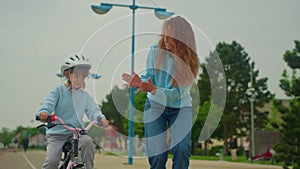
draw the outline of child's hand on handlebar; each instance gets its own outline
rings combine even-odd
[[[104,119],[102,119],[102,126],[105,128],[109,126],[110,122],[108,120]]]
[[[99,118],[97,119],[98,121],[100,126],[104,127],[105,128],[111,123],[106,119]]]
[[[47,122],[48,114],[48,112],[41,112],[39,115],[40,121],[45,122]]]

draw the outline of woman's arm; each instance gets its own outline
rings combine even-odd
[[[147,92],[151,92],[151,94],[159,96],[164,96],[169,100],[179,100],[185,97],[189,94],[190,88],[190,86],[178,87],[176,87],[169,89],[157,87],[154,85],[150,77],[148,80],[148,82],[142,82],[140,86],[141,91]]]

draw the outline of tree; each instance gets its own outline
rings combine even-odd
[[[116,85],[108,95],[106,95],[106,100],[104,101],[102,101],[102,105],[101,109],[102,111],[110,122],[115,126],[118,128],[118,132],[122,133],[127,135],[127,131],[125,127],[124,129],[124,122],[125,124],[127,120],[128,121],[125,117],[124,119],[125,112],[128,107],[128,100],[129,102],[128,95],[128,88],[123,89],[119,89]]]
[[[255,125],[256,129],[261,128],[266,124],[268,112],[261,112],[256,108],[261,107],[266,103],[270,101],[272,94],[268,91],[267,82],[268,78],[258,78],[259,71],[255,69],[255,62],[250,63],[250,58],[242,46],[235,41],[230,44],[223,42],[217,44],[215,51],[211,52],[202,65],[203,72],[200,76],[200,79],[198,83],[199,90],[201,97],[201,101],[200,106],[202,106],[205,101],[213,101],[210,100],[212,93],[208,91],[219,90],[226,90],[227,92],[224,110],[220,123],[212,137],[224,140],[224,149],[226,154],[228,150],[227,141],[231,136],[246,135],[246,132],[250,130],[250,118],[246,119],[242,119],[245,113],[250,114],[250,102],[249,100],[250,96],[246,94],[248,89],[248,85],[250,81],[250,73],[252,70],[253,76],[253,86],[255,93],[255,103],[254,101],[255,109]],[[218,55],[221,61],[223,70],[224,70],[226,79],[226,85],[221,85],[216,87],[211,83],[217,81],[220,77],[219,73],[214,73],[214,71],[207,71],[207,69],[213,69],[216,62],[216,55]],[[246,131],[243,130],[245,127]]]
[[[138,135],[140,138],[144,137],[144,122],[143,117],[144,113],[144,109],[146,98],[146,94],[148,93],[142,92],[136,92],[134,98],[134,135]],[[124,125],[128,130],[129,126],[129,121],[126,121],[125,123],[124,121]],[[126,116],[129,120],[129,108],[128,108],[125,114],[125,118]]]
[[[10,143],[11,143],[14,136],[13,132],[12,132],[7,128],[4,127],[0,133],[0,143],[1,141],[4,145],[4,147],[8,147]]]
[[[199,141],[205,143],[204,148],[210,141],[210,137],[215,131],[222,116],[223,112],[223,108],[225,104],[226,98],[226,83],[225,74],[222,63],[216,52],[217,51],[210,52],[208,59],[206,57],[206,63],[202,63],[200,66],[202,72],[200,73],[198,82],[196,87],[193,86],[191,90],[191,95],[193,99],[192,106],[193,104],[193,110],[196,109],[196,112],[193,111],[195,120],[192,130],[192,154],[194,151],[195,145],[197,145]]]
[[[282,102],[278,101],[275,104],[278,111],[282,113],[282,118],[283,122],[281,126],[277,126],[281,132],[281,142],[274,147],[276,154],[276,160],[285,162],[283,168],[286,169],[291,166],[295,169],[299,169],[300,167],[300,125],[299,121],[300,117],[300,78],[299,74],[300,64],[300,41],[295,41],[295,48],[291,50],[286,51],[283,57],[284,60],[287,64],[292,70],[292,75],[290,78],[286,70],[283,71],[282,78],[280,81],[280,86],[284,91],[286,95],[292,98],[289,107],[283,106]]]
[[[205,124],[206,123],[210,123],[214,121],[207,120],[208,116],[209,112],[210,113],[214,114],[214,112],[210,112],[212,106],[214,107],[215,105],[211,105],[211,102],[207,101],[203,104],[203,105],[199,107],[199,112],[197,116],[196,115],[196,119],[192,129],[192,133],[193,133],[191,137],[192,141],[192,148],[191,153],[194,154],[194,150],[196,147],[194,146],[198,145],[199,140],[199,136],[201,132],[207,132],[205,131],[204,131],[203,127]],[[210,139],[205,139],[207,140],[202,140],[200,141],[204,141],[204,155],[209,155],[208,150],[208,143],[212,143]],[[212,108],[214,110],[216,110],[216,108]],[[208,129],[210,128],[205,128]]]
[[[106,101],[102,101],[102,105],[101,109],[104,113],[109,121],[115,126],[118,128],[118,132],[119,132],[125,135],[128,135],[129,118],[129,88],[119,89],[116,85],[106,97]],[[138,93],[135,93],[134,106],[135,110],[134,111],[135,116],[134,117],[134,129],[135,135],[140,135],[138,136],[143,137],[144,133],[143,116],[144,107],[146,98],[146,94],[145,92],[141,93],[136,92]]]

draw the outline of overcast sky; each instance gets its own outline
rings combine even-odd
[[[101,79],[91,82],[88,89],[96,99],[99,104],[112,87],[120,82],[119,72],[130,71],[130,55],[131,13],[130,9],[114,7],[107,15],[98,15],[92,12],[90,5],[101,3],[100,1],[90,0],[0,0],[0,53],[1,59],[0,63],[1,85],[0,105],[1,111],[0,128],[5,127],[13,129],[18,125],[33,126],[38,123],[31,121],[46,96],[53,86],[64,83],[54,75],[59,71],[60,66],[65,57],[72,53],[82,53],[93,60],[93,71],[102,75]],[[138,5],[167,8],[168,11],[172,11],[186,18],[193,26],[197,39],[197,48],[201,59],[205,58],[218,42],[225,42],[230,43],[234,40],[241,44],[256,64],[256,69],[260,70],[260,77],[269,77],[268,85],[271,92],[275,93],[277,98],[286,98],[278,85],[283,70],[288,68],[282,59],[284,52],[294,47],[294,40],[299,40],[300,35],[299,8],[300,0],[247,0],[228,0],[224,1],[214,0],[135,0]],[[149,46],[156,42],[162,21],[157,19],[151,11],[137,10],[136,31],[137,35],[136,42],[136,68],[142,71]],[[107,0],[102,2],[130,4],[132,0]]]

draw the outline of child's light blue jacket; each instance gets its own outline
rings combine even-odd
[[[68,88],[64,85],[61,85],[54,87],[47,97],[45,99],[39,111],[39,113],[46,111],[49,114],[55,113],[54,114],[62,119],[65,123],[70,124],[76,127],[82,127],[84,124],[83,119],[84,113],[90,121],[97,120],[97,117],[105,118],[101,111],[99,107],[91,96],[87,92],[82,89],[77,90],[70,92]],[[69,134],[71,133],[60,125],[59,125],[47,130],[47,134]],[[55,122],[58,123],[60,122]]]

